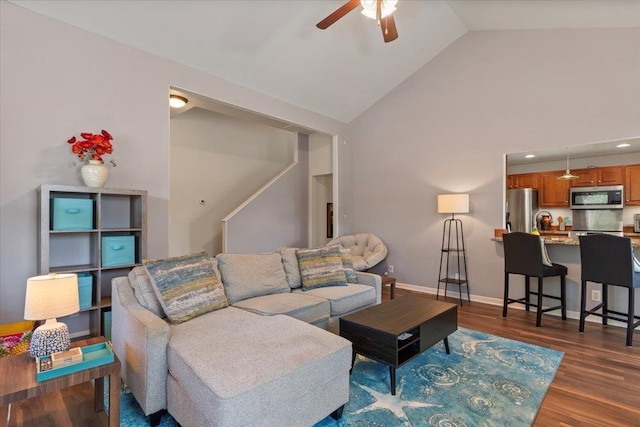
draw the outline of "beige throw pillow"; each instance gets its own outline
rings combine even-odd
[[[129,282],[133,288],[136,299],[138,300],[139,304],[151,311],[158,316],[162,318],[166,317],[161,305],[156,294],[150,278],[144,266],[136,266],[129,272],[128,276]]]
[[[287,281],[280,253],[254,254],[232,254],[224,253],[216,256],[224,287],[230,304],[253,297],[291,291]]]

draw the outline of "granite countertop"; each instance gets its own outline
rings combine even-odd
[[[579,246],[579,241],[578,237],[570,237],[566,236],[566,232],[560,232],[556,233],[550,232],[545,232],[542,236],[546,244],[553,245]],[[633,248],[636,248],[640,247],[640,233],[624,233],[624,237],[631,237],[632,245]],[[502,237],[495,237],[491,239],[498,242],[502,242]],[[552,235],[557,234],[559,235]]]
[[[579,241],[578,237],[558,236],[541,236],[543,237],[546,244],[550,244],[571,245],[579,245]]]
[[[579,241],[578,237],[558,236],[551,237],[547,235],[548,236],[542,236],[544,239],[546,244],[561,245],[575,246],[579,246]],[[503,241],[502,237],[495,237],[491,239],[497,242],[501,242]],[[640,241],[634,242],[633,240],[631,244],[636,243],[640,246]]]

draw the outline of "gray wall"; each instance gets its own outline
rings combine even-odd
[[[171,120],[170,183],[170,224],[169,255],[175,256],[205,249],[212,256],[222,251],[222,225],[221,220],[273,178],[293,163],[295,149],[298,143],[298,134],[245,120],[231,117],[198,108],[194,108]],[[280,199],[272,203],[281,203]]]
[[[591,30],[492,31],[467,33],[349,125],[348,140],[351,146],[352,204],[350,223],[352,231],[368,231],[378,234],[389,246],[388,264],[394,265],[399,282],[428,287],[436,287],[443,220],[447,217],[437,213],[436,202],[438,193],[470,192],[470,213],[458,216],[463,220],[468,251],[471,293],[480,297],[501,299],[503,276],[502,245],[491,241],[494,229],[503,227],[504,153],[573,145],[640,136],[640,29],[596,29]],[[571,287],[575,304],[576,269],[572,268]],[[576,256],[566,256],[567,260],[575,264]]]
[[[344,124],[207,74],[152,55],[37,14],[9,2],[0,1],[0,86],[2,93],[0,100],[0,323],[22,320],[26,279],[37,274],[37,188],[41,183],[81,184],[77,167],[70,166],[73,159],[66,140],[80,132],[95,132],[105,128],[114,135],[114,159],[118,166],[111,170],[107,188],[147,189],[149,193],[148,226],[148,257],[155,258],[168,256],[169,216],[169,128],[168,93],[170,87],[179,87],[231,105],[330,134],[344,134]]]
[[[322,246],[330,240],[326,237],[327,221],[327,203],[333,203],[334,210],[339,207],[334,201],[334,166],[333,139],[330,135],[314,134],[309,137],[309,164],[311,225],[309,247],[315,247]],[[334,233],[336,233],[339,224],[336,224],[337,216],[334,212]]]
[[[395,265],[399,282],[432,287],[436,281],[443,216],[436,213],[436,195],[441,193],[462,191],[471,193],[471,213],[461,216],[465,224],[472,294],[479,297],[498,298],[502,287],[502,246],[489,240],[502,221],[503,153],[640,136],[640,29],[501,31],[468,33],[350,124],[348,136],[343,124],[212,76],[66,25],[3,1],[0,5],[0,85],[2,92],[0,99],[0,323],[22,319],[26,278],[37,274],[37,226],[36,189],[41,183],[80,184],[66,140],[79,132],[107,129],[115,136],[113,158],[119,166],[112,170],[107,187],[149,190],[149,258],[168,255],[169,215],[169,119],[167,96],[169,87],[179,87],[229,104],[338,136],[339,192],[340,233],[368,231],[378,234],[390,246],[389,262]],[[575,287],[575,274],[570,285]]]
[[[225,252],[232,253],[260,253],[271,252],[280,247],[308,247],[308,181],[309,169],[308,136],[300,134],[298,140],[298,161],[289,171],[260,193],[245,206],[227,220],[227,243]]]

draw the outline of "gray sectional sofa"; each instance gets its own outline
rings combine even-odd
[[[282,248],[271,254],[221,254],[212,260],[229,302],[227,307],[208,312],[179,324],[168,323],[145,267],[135,267],[127,277],[116,277],[112,282],[112,345],[122,364],[122,377],[146,414],[154,425],[165,409],[183,426],[310,426],[329,415],[338,417],[349,398],[349,375],[352,353],[350,342],[328,331],[340,316],[381,302],[381,278],[373,274],[356,272],[357,283],[304,290],[294,248]]]

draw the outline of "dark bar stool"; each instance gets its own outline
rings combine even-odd
[[[566,266],[554,263],[550,266],[543,264],[543,258],[549,258],[543,252],[543,244],[540,236],[519,232],[503,234],[505,267],[503,310],[503,317],[507,316],[508,304],[517,303],[524,304],[528,312],[531,306],[537,308],[536,326],[541,327],[541,315],[545,312],[561,309],[562,319],[566,321],[566,276],[568,271]],[[525,298],[509,298],[509,280],[510,274],[525,275]],[[560,297],[543,293],[543,287],[544,277],[560,276]],[[559,300],[560,305],[543,309],[543,297]],[[530,277],[538,277],[537,293],[530,290]],[[529,297],[533,294],[538,297],[534,304]]]
[[[579,331],[584,333],[585,318],[590,315],[602,317],[602,324],[607,325],[608,318],[621,321],[627,324],[626,346],[632,346],[633,331],[640,323],[640,316],[636,316],[634,312],[634,289],[640,287],[640,273],[634,271],[633,260],[633,251],[630,238],[602,234],[579,236],[581,260],[581,301]],[[608,285],[624,287],[628,288],[628,309],[627,313],[609,310],[608,305]],[[586,311],[586,298],[587,282],[602,283],[602,302],[591,309]]]

